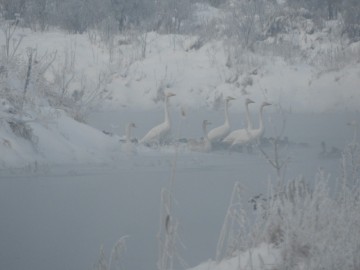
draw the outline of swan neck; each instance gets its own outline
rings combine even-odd
[[[209,140],[208,135],[207,129],[207,125],[205,124],[204,123],[203,128],[204,140]]]
[[[203,134],[206,139],[207,137],[207,129],[205,124],[203,127]]]
[[[165,120],[166,123],[169,123],[170,122],[169,107],[168,109],[169,105],[169,98],[167,97],[166,96],[164,108]]]
[[[263,105],[260,109],[259,118],[259,129],[262,130],[263,130],[264,127],[263,122],[263,107],[264,109]]]
[[[229,102],[227,100],[225,103],[225,124],[229,125],[229,121],[228,106]]]
[[[253,129],[253,126],[252,121],[250,115],[248,103],[247,103],[245,107],[246,109],[246,115],[247,127],[249,130]]]

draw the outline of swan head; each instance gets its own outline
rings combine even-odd
[[[230,96],[227,96],[225,99],[226,102],[228,102],[232,100],[235,100],[235,98]]]
[[[249,98],[246,98],[245,103],[247,105],[252,103],[256,103],[254,101]]]
[[[128,128],[136,128],[136,127],[135,123],[132,122],[128,124]]]
[[[203,128],[205,128],[209,125],[211,125],[211,122],[207,120],[203,120],[203,125],[202,123]]]
[[[262,103],[261,107],[269,106],[273,104],[270,103],[265,101],[265,102]]]
[[[165,92],[165,97],[168,98],[174,96],[176,96],[176,94],[172,92],[167,92],[166,94]]]

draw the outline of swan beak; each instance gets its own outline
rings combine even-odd
[[[204,120],[203,123],[203,125],[210,125],[212,123],[210,121],[206,120]]]
[[[248,104],[255,103],[254,101],[248,98],[246,100],[247,105]]]

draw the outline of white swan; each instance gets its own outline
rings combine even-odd
[[[152,145],[153,144],[161,144],[165,142],[169,135],[171,131],[171,121],[169,113],[169,98],[176,95],[173,93],[169,92],[165,94],[165,98],[164,107],[165,118],[164,122],[154,127],[141,139],[139,143],[144,144]]]
[[[231,100],[235,100],[235,98],[228,96],[225,100],[225,120],[224,124],[211,130],[208,134],[208,138],[212,143],[221,141],[223,139],[230,133],[230,125],[228,111],[228,105]]]
[[[136,153],[136,150],[132,141],[132,128],[136,128],[136,125],[132,122],[128,124],[125,129],[125,141],[123,145],[122,144],[123,151],[127,153],[127,154],[131,154]]]
[[[267,102],[263,102],[261,106],[260,105],[259,120],[259,127],[256,129],[249,129],[249,133],[252,141],[258,140],[261,139],[265,131],[265,129],[263,121],[263,111],[264,107],[272,105],[272,104]]]
[[[204,120],[202,124],[202,126],[204,137],[199,141],[193,140],[189,140],[187,144],[190,150],[200,152],[207,152],[211,151],[212,147],[212,144],[208,137],[207,126],[211,124],[212,123],[207,120]]]
[[[240,137],[244,137],[248,134],[247,130],[249,130],[253,129],[253,125],[252,120],[250,116],[249,109],[249,104],[255,103],[254,101],[248,98],[247,97],[245,101],[246,117],[246,128],[234,130],[229,135],[224,138],[222,142],[226,144],[231,145],[234,141],[235,139]]]
[[[262,137],[265,131],[265,128],[263,122],[263,110],[265,106],[267,106],[271,105],[271,103],[265,102],[263,102],[260,107],[259,112],[259,127],[256,129],[247,129],[247,132],[241,136],[239,136],[235,139],[231,145],[231,148],[237,145],[243,145],[248,144],[252,142],[257,141]]]

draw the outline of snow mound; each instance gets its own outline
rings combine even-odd
[[[200,265],[188,270],[230,270],[247,269],[260,270],[271,269],[275,269],[276,266],[280,259],[280,255],[279,250],[267,244],[263,243],[257,247],[240,253],[232,258],[226,259],[220,262],[209,261],[201,264]]]
[[[43,164],[53,164],[102,163],[112,161],[121,149],[118,135],[109,136],[94,128],[83,123],[78,122],[66,115],[63,111],[51,109],[48,109],[47,117],[33,119],[29,117],[24,117],[23,119],[7,117],[1,120],[0,141],[0,150],[3,154],[1,156],[0,163],[2,167],[10,167],[37,166]]]

